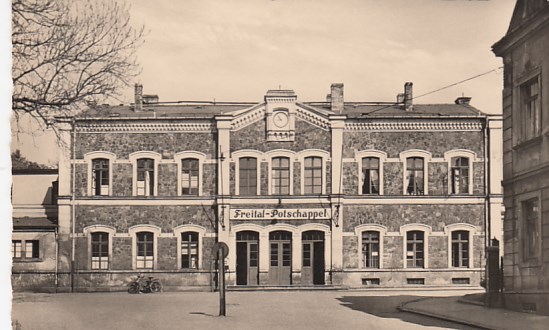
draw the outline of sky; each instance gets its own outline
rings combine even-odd
[[[394,101],[407,81],[414,82],[414,97],[489,71],[486,75],[430,95],[414,99],[415,103],[453,103],[456,97],[463,95],[472,97],[471,104],[482,111],[495,114],[501,111],[502,70],[496,70],[503,62],[491,52],[491,46],[506,33],[515,0],[233,0],[216,1],[206,0],[173,1],[169,0],[127,0],[134,26],[144,25],[148,32],[144,43],[137,52],[142,71],[135,82],[143,83],[145,94],[158,94],[161,101],[212,100],[261,102],[268,89],[294,89],[300,101],[323,101],[329,92],[331,83],[345,83],[345,101]],[[47,134],[32,137],[19,133],[12,141],[12,150],[19,148],[28,159],[54,166],[57,162],[55,145]],[[133,101],[133,86],[121,89],[121,98],[111,103],[129,103]]]

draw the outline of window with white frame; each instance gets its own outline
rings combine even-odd
[[[290,195],[290,159],[287,157],[272,157],[271,178],[271,193],[277,195]]]
[[[362,234],[362,250],[363,264],[364,268],[380,268],[380,231],[363,231]]]
[[[406,183],[405,181],[406,189],[406,193],[409,195],[424,195],[425,191],[424,183],[425,179],[425,163],[424,158],[420,157],[408,157],[406,160]]]
[[[541,248],[541,231],[539,203],[539,199],[536,197],[521,202],[521,224],[520,238],[522,254],[522,261],[528,261],[532,260],[536,261],[539,257]]]
[[[537,76],[527,81],[520,86],[520,114],[516,117],[520,119],[519,128],[519,142],[524,142],[541,135],[541,99],[539,95],[540,93],[540,85],[538,76]]]
[[[110,176],[109,172],[110,168],[109,159],[103,158],[97,158],[92,160],[92,195],[97,196],[109,196]]]
[[[376,195],[380,194],[380,159],[377,157],[362,157],[361,194],[369,194]]]
[[[304,162],[304,194],[322,194],[323,176],[322,170],[323,168],[322,161],[321,157],[313,157],[305,157]],[[289,169],[288,174],[289,176]]]
[[[137,166],[136,189],[136,196],[153,196],[155,189],[155,160],[150,158],[141,158],[136,161]]]
[[[93,232],[90,236],[91,240],[91,269],[109,269],[109,233],[105,232],[97,232]]]
[[[258,186],[257,177],[257,158],[253,157],[240,157],[239,160],[239,195],[252,196],[257,195],[257,184]]]
[[[451,243],[452,267],[461,268],[465,268],[469,267],[470,261],[470,253],[469,249],[470,239],[470,235],[469,231],[461,230],[451,231]]]
[[[199,233],[197,232],[187,231],[189,232],[181,232],[181,268],[186,269],[199,269]]]
[[[154,232],[144,232],[136,232],[136,249],[137,247],[136,256],[136,269],[154,269]]]
[[[425,235],[424,231],[406,231],[406,262],[407,268],[424,268],[425,246]]]
[[[195,196],[199,194],[199,170],[200,172],[199,164],[199,160],[194,158],[187,158],[181,160],[181,187],[182,189],[181,194],[184,195],[195,195]]]
[[[20,260],[31,260],[40,258],[40,245],[39,240],[12,240],[11,251],[13,259]]]
[[[470,189],[469,185],[470,167],[469,162],[469,158],[465,157],[452,157],[451,160],[450,176],[451,194],[459,195],[462,194],[469,194]]]

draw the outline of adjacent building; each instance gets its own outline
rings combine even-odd
[[[11,247],[12,263],[12,286],[14,290],[29,290],[55,292],[57,285],[57,215],[56,194],[58,173],[56,169],[13,169],[12,174],[12,187],[13,227]]]
[[[505,302],[507,306],[518,310],[535,311],[549,315],[549,87],[549,2],[542,0],[518,0],[506,35],[492,47],[496,55],[503,58],[504,66],[503,110],[504,128],[504,196],[505,209],[504,232],[504,276]]]
[[[344,84],[333,84],[326,102],[300,102],[293,90],[269,90],[260,103],[159,102],[156,95],[143,95],[143,87],[136,84],[134,105],[92,107],[74,118],[58,118],[67,147],[62,150],[59,164],[58,285],[60,290],[90,291],[121,290],[137,273],[149,273],[161,280],[165,290],[207,289],[213,285],[215,270],[214,242],[225,242],[228,246],[227,281],[230,286],[261,287],[271,286],[414,287],[478,286],[483,278],[485,248],[488,237],[500,236],[501,227],[501,116],[486,115],[469,104],[470,98],[461,97],[451,104],[413,104],[412,84],[408,82],[396,102],[344,102]]]

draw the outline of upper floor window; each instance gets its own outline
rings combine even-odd
[[[92,194],[96,196],[108,196],[109,194],[110,177],[109,176],[109,160],[104,158],[98,158],[92,160]]]
[[[420,157],[408,157],[406,160],[406,193],[409,195],[424,195],[425,190],[424,183],[425,174],[424,171],[424,158]]]
[[[257,195],[257,184],[258,186],[257,177],[257,159],[253,157],[243,157],[239,159],[239,195],[248,195],[250,196]]]
[[[451,231],[451,243],[452,267],[469,267],[469,252],[469,231],[461,230]]]
[[[304,160],[304,194],[321,194],[322,192],[323,177],[322,170],[322,157],[306,157]],[[288,174],[289,176],[289,169]]]
[[[137,249],[136,258],[136,269],[153,269],[154,263],[154,233],[150,232],[136,232],[136,245]]]
[[[154,191],[155,183],[154,181],[155,177],[155,168],[154,159],[146,158],[137,159],[137,168],[136,191],[136,196],[150,196],[154,195]]]
[[[527,141],[541,134],[541,107],[539,94],[540,90],[538,77],[537,76],[520,85],[520,113],[518,116],[520,123],[519,142]]]
[[[469,177],[470,173],[469,168],[469,159],[465,157],[451,157],[451,175],[450,173],[451,193],[454,194],[469,194]]]
[[[12,240],[11,253],[12,251],[12,258],[21,260],[30,259],[36,259],[40,258],[40,247],[39,240]]]
[[[527,261],[531,259],[536,259],[539,257],[541,246],[541,232],[539,201],[537,197],[521,202],[521,220],[522,224],[520,233],[520,237],[523,261]]]
[[[199,253],[198,254],[199,241],[199,236],[197,232],[182,232],[181,235],[181,267],[185,269],[198,269],[198,259]]]
[[[362,194],[380,194],[380,162],[379,158],[375,157],[363,157],[362,160],[362,178],[361,190]]]
[[[182,159],[181,185],[181,195],[199,195],[199,160],[194,158],[188,158],[186,159]]]
[[[362,248],[363,262],[364,268],[380,268],[380,233],[377,231],[366,231],[362,233]]]
[[[92,232],[91,235],[91,269],[108,269],[109,263],[109,234],[106,232]]]
[[[406,258],[407,268],[424,268],[424,231],[407,231],[406,234]]]
[[[272,194],[279,195],[290,195],[290,159],[287,157],[276,157],[272,159]]]

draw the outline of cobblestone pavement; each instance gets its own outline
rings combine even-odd
[[[401,329],[438,328],[471,329],[465,326],[418,315],[397,311],[397,305],[424,297],[462,295],[462,292],[363,291],[291,291],[287,292],[227,292],[227,317],[219,317],[219,293],[201,292],[188,292],[132,295],[124,293],[33,294],[14,294],[12,318],[14,324],[19,324],[21,330],[36,329],[246,329]]]

